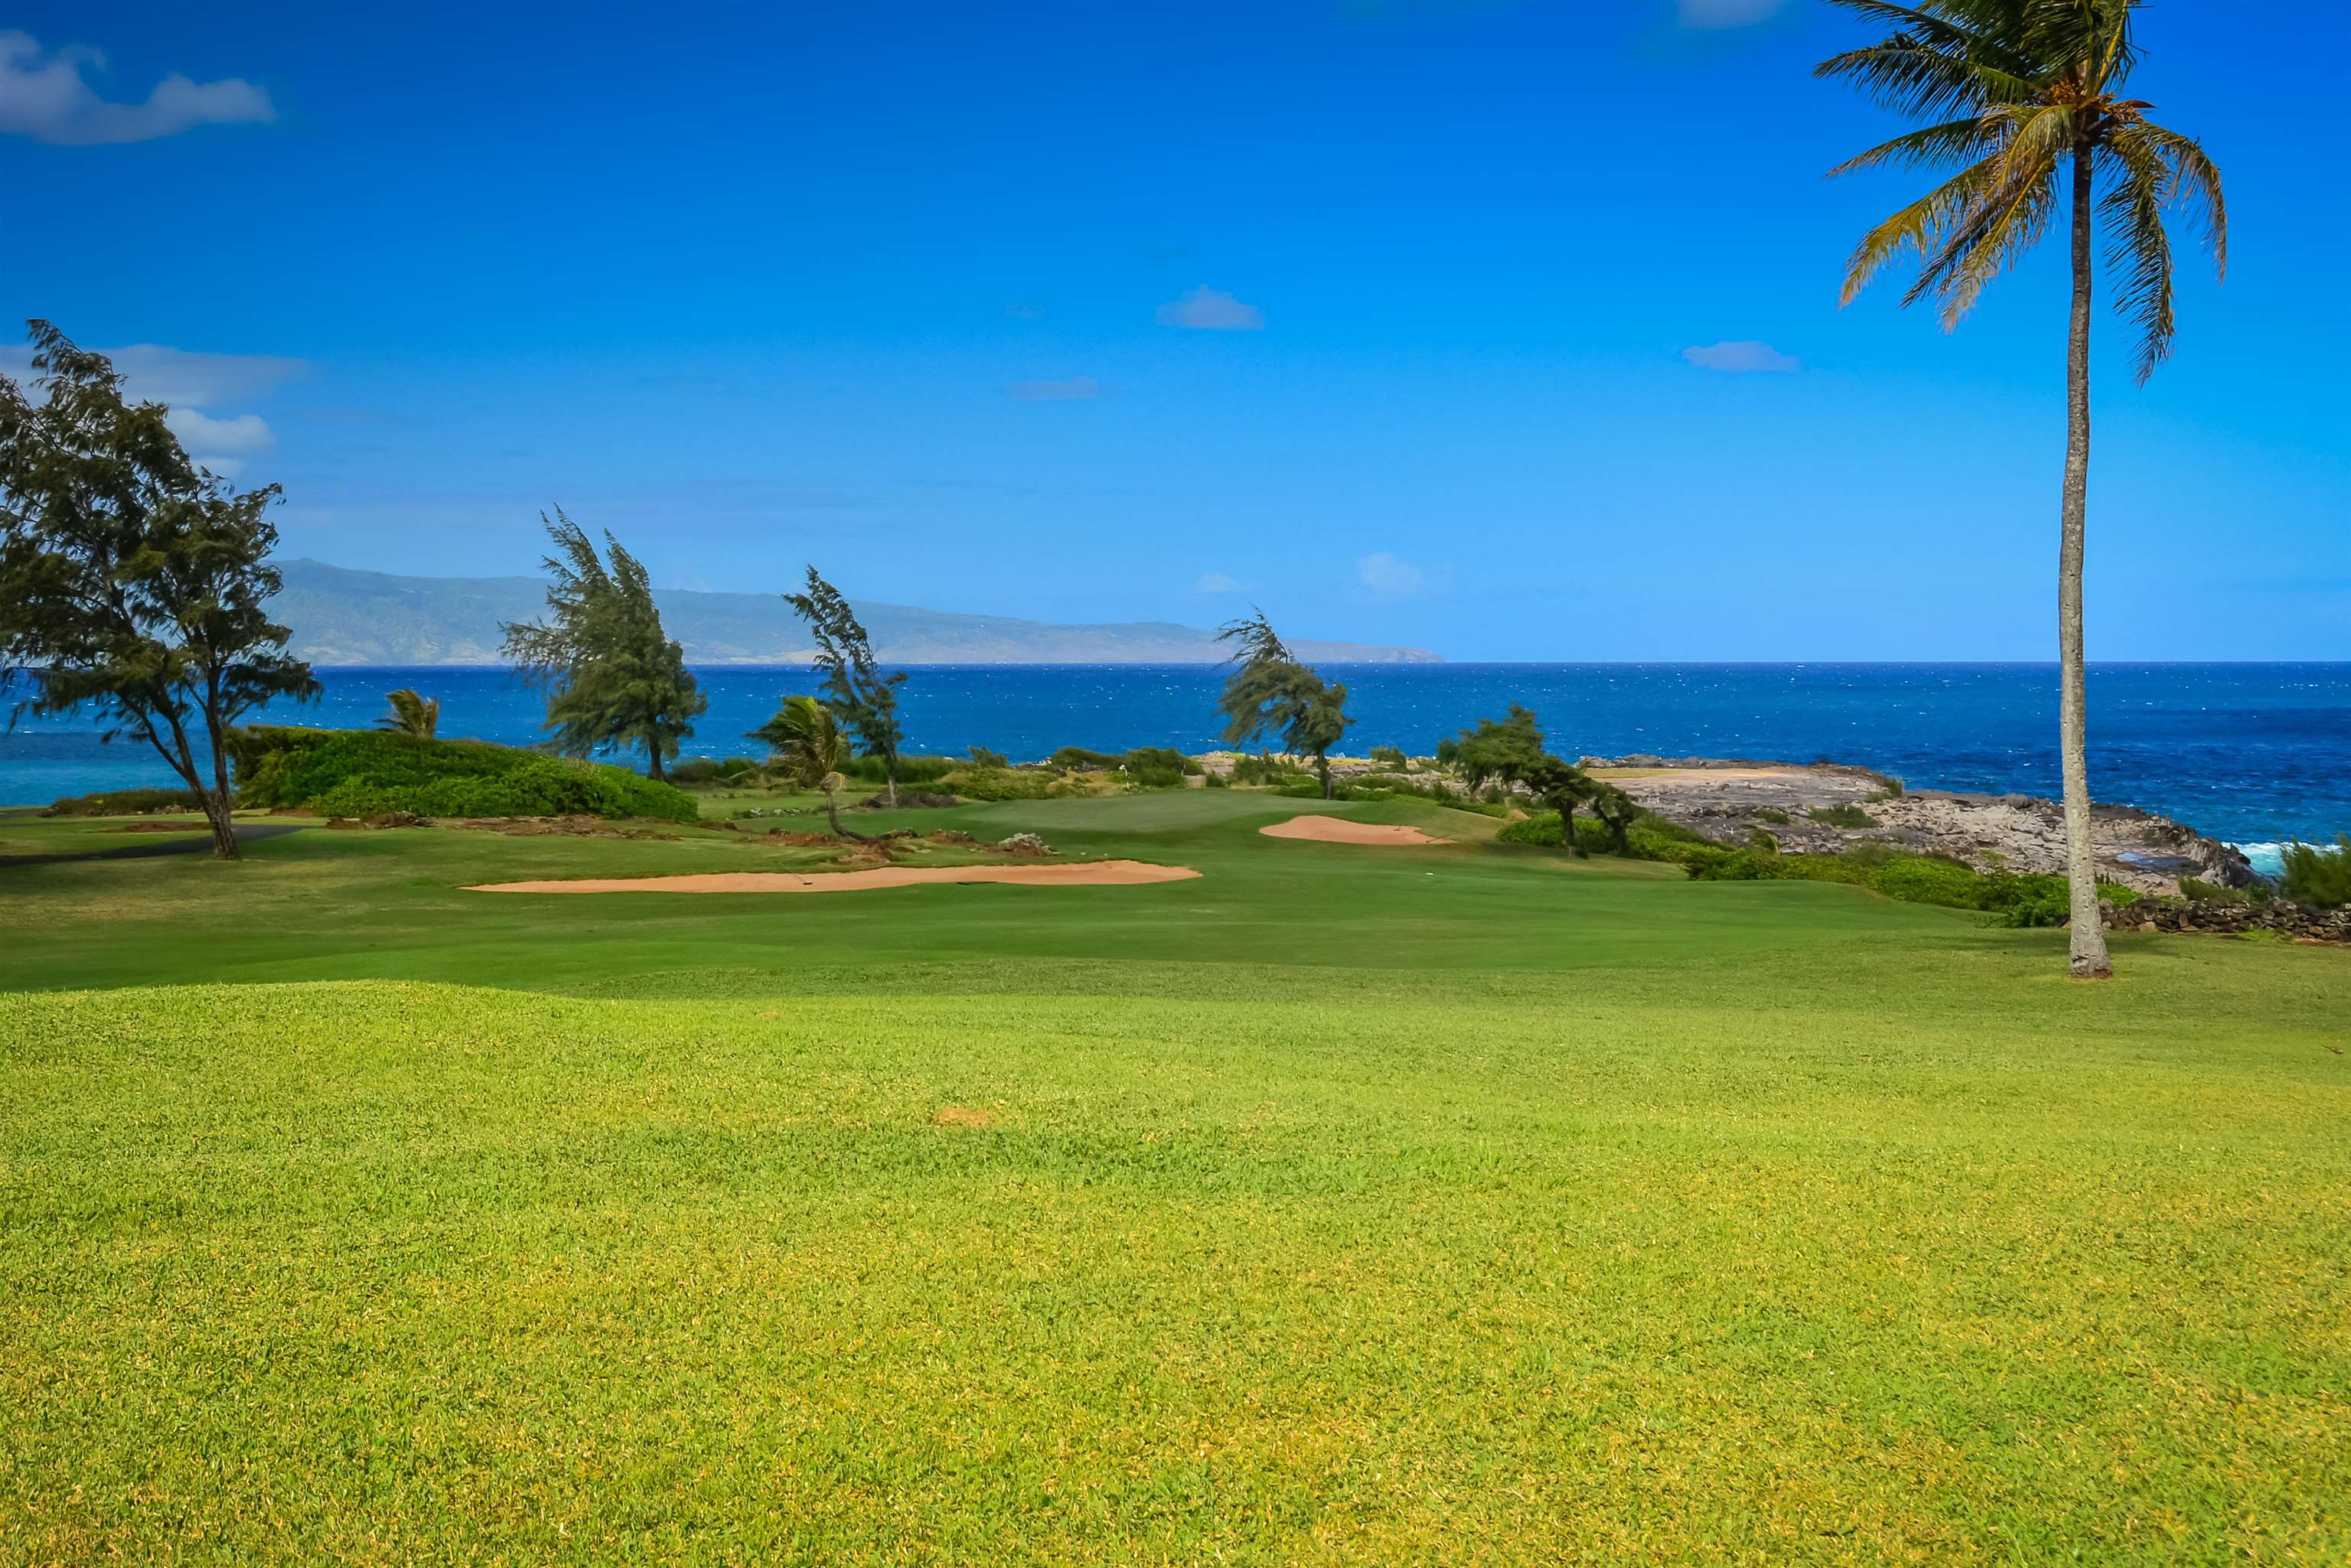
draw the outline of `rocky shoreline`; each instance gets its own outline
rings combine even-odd
[[[1583,768],[1609,779],[1651,812],[1709,837],[1735,844],[1767,831],[1785,852],[1835,853],[1867,841],[1949,857],[1980,871],[2064,874],[2066,869],[2063,812],[2058,802],[2036,797],[1904,790],[1897,780],[1865,768],[1823,762],[1802,766],[1765,760],[1634,756],[1583,758]],[[2098,805],[2092,809],[2100,878],[2147,894],[2177,895],[2183,875],[2229,888],[2250,886],[2258,877],[2241,852],[2169,818],[2127,807]]]

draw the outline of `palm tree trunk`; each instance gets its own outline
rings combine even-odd
[[[832,834],[837,839],[844,836],[838,810],[837,795],[833,790],[825,791],[828,817]]]
[[[1327,801],[1333,798],[1333,785],[1332,773],[1326,754],[1317,752],[1315,759],[1322,788],[1322,798]]]
[[[2093,282],[2093,168],[2090,150],[2075,149],[2072,199],[2073,289],[2067,368],[2068,436],[2064,479],[2060,554],[2061,754],[2071,913],[2070,969],[2076,978],[2106,977],[2111,972],[2097,895],[2085,748],[2086,705],[2083,597],[2090,435],[2089,347]]]

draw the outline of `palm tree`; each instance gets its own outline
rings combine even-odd
[[[823,790],[831,829],[836,837],[847,837],[839,816],[837,795],[845,784],[842,769],[849,754],[849,741],[832,711],[811,695],[786,697],[776,716],[747,737],[768,742],[778,764],[799,783]]]
[[[1884,266],[1907,251],[1919,266],[1903,303],[1935,298],[1948,330],[1970,309],[1988,283],[2038,242],[2063,206],[2069,223],[2073,285],[2067,372],[2068,438],[2063,484],[2060,564],[2061,742],[2072,913],[2071,972],[2083,978],[2111,974],[2098,908],[2086,764],[2082,596],[2089,445],[2089,340],[2097,230],[2103,225],[2118,309],[2139,332],[2136,378],[2142,384],[2171,351],[2175,329],[2168,209],[2200,218],[2200,239],[2225,270],[2226,218],[2220,172],[2196,141],[2148,120],[2150,104],[2121,94],[2137,56],[2131,32],[2137,0],[1833,0],[1894,30],[1884,41],[1824,60],[1815,76],[1848,79],[1881,105],[1927,125],[1841,163],[1832,174],[1884,167],[1957,167],[1946,181],[1865,235],[1849,263],[1842,298],[1849,303]]]
[[[434,739],[437,727],[439,700],[423,697],[413,688],[404,688],[386,694],[392,712],[378,723],[377,728],[424,739]]]

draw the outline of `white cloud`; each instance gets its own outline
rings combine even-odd
[[[1242,585],[1234,578],[1220,572],[1207,572],[1199,576],[1194,586],[1194,591],[1203,594],[1228,594],[1240,591]]]
[[[1362,587],[1380,598],[1405,598],[1419,593],[1428,585],[1428,575],[1421,567],[1401,559],[1389,552],[1380,551],[1359,558],[1355,563],[1357,579]]]
[[[1225,330],[1259,330],[1264,326],[1263,313],[1259,308],[1243,303],[1231,294],[1202,286],[1194,288],[1178,299],[1158,307],[1155,319],[1160,325],[1198,329]]]
[[[1786,373],[1800,371],[1802,361],[1760,340],[1729,340],[1710,345],[1687,347],[1681,356],[1693,366],[1728,373]]]
[[[93,49],[70,46],[47,54],[34,37],[19,30],[0,31],[0,131],[57,145],[87,145],[132,142],[169,136],[199,125],[276,121],[275,110],[264,90],[238,78],[201,84],[176,73],[163,78],[144,102],[110,102],[101,98],[82,75],[84,66],[103,72],[104,57]]]
[[[156,401],[178,407],[236,403],[264,396],[284,383],[307,374],[310,367],[302,360],[267,356],[192,352],[155,344],[137,344],[100,350],[126,378],[126,394],[135,400]],[[31,349],[24,346],[0,346],[0,371],[23,384],[30,374]]]
[[[1029,402],[1050,401],[1080,401],[1095,399],[1102,395],[1104,390],[1093,377],[1081,375],[1063,380],[1037,380],[1016,382],[1008,386],[1008,395],[1015,401]]]
[[[1782,9],[1786,0],[1677,0],[1677,16],[1682,26],[1699,29],[1720,29],[1749,26],[1766,20]]]
[[[261,416],[249,413],[217,417],[204,412],[202,405],[242,402],[264,396],[279,385],[308,371],[305,361],[287,358],[190,352],[159,345],[143,344],[100,350],[125,377],[125,396],[131,401],[162,402],[168,407],[167,423],[193,460],[224,477],[235,477],[249,459],[275,449],[276,434]],[[0,371],[37,399],[39,391],[32,385],[29,347],[0,347]]]
[[[217,420],[190,407],[174,407],[167,416],[167,422],[184,447],[197,456],[239,457],[254,455],[272,450],[277,441],[273,431],[257,414],[246,413]]]

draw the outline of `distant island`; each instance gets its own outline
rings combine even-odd
[[[271,603],[272,612],[293,632],[292,652],[320,665],[483,664],[500,662],[500,622],[529,620],[544,613],[546,582],[532,577],[435,578],[363,571],[298,558],[283,563],[284,590]],[[1228,652],[1211,631],[1165,622],[1066,625],[858,601],[855,607],[883,660],[905,664],[1186,664],[1223,662]],[[656,593],[664,622],[693,664],[803,664],[811,652],[805,629],[780,595],[662,590]],[[1442,663],[1427,649],[1301,639],[1292,645],[1301,659],[1331,663]]]

